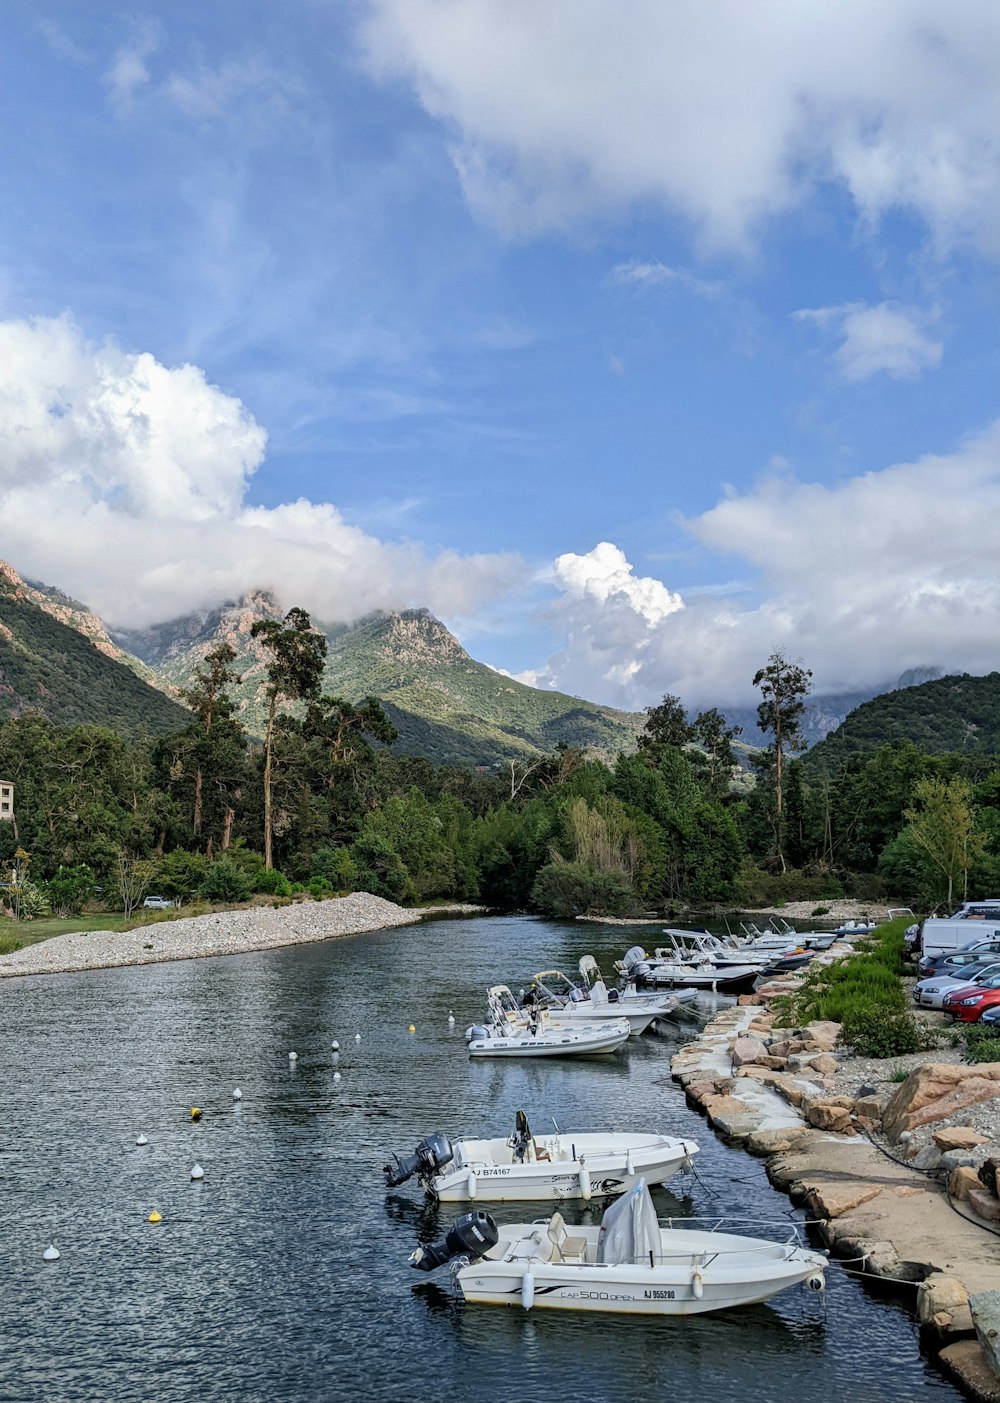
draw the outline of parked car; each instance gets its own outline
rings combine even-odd
[[[961,972],[944,970],[917,982],[913,992],[914,1001],[921,1007],[942,1009],[945,996],[956,989],[979,983],[995,974],[1000,975],[1000,960],[994,957],[965,965]]]
[[[963,985],[946,994],[942,1002],[944,1010],[963,1022],[974,1022],[979,1020],[984,1012],[989,1008],[1000,1005],[1000,974],[993,974],[983,979],[982,982]]]
[[[995,1026],[1000,1023],[1000,1004],[986,1009],[981,1016],[980,1021],[983,1025],[990,1026]]]
[[[1000,939],[987,939],[972,942],[956,952],[943,952],[922,957],[918,966],[922,976],[941,972],[945,967],[958,969],[961,965],[977,962],[987,955],[994,954],[1000,959]]]
[[[169,909],[173,907],[174,903],[170,900],[161,896],[147,896],[143,902],[144,909]]]

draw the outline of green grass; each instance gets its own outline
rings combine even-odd
[[[2,933],[15,935],[21,945],[29,945],[55,936],[79,931],[120,930],[124,923],[124,914],[104,912],[64,918],[45,917],[28,922],[8,922],[2,928]]]

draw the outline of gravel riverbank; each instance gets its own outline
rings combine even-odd
[[[407,909],[367,892],[348,896],[275,908],[251,908],[225,911],[172,921],[163,921],[122,932],[106,931],[74,932],[44,940],[0,957],[0,978],[59,973],[243,953],[350,936],[377,930],[418,923],[427,916],[480,912],[485,908],[465,905]]]

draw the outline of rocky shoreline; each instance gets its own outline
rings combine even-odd
[[[684,1087],[688,1100],[725,1139],[765,1158],[769,1180],[804,1207],[831,1252],[853,1271],[914,1287],[924,1343],[967,1392],[984,1403],[1000,1403],[1000,1202],[995,1173],[1000,1166],[1000,1064],[963,1065],[955,1054],[924,1053],[880,1063],[848,1057],[840,1045],[838,1023],[812,1023],[801,1028],[780,1028],[769,1003],[797,986],[795,976],[785,976],[719,1012],[672,1060],[672,1074]],[[838,958],[848,949],[835,946],[822,959]]]
[[[75,932],[52,937],[0,957],[0,978],[65,973],[244,953],[351,936],[383,929],[415,924],[439,915],[484,913],[484,907],[458,904],[445,907],[407,909],[367,892],[280,907],[257,907],[223,911],[175,920],[161,921],[126,931]]]

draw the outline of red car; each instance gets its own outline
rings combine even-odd
[[[1000,975],[995,975],[987,979],[960,986],[944,996],[942,1005],[943,1009],[961,1021],[970,1022],[978,1021],[985,1010],[1000,1004]]]

